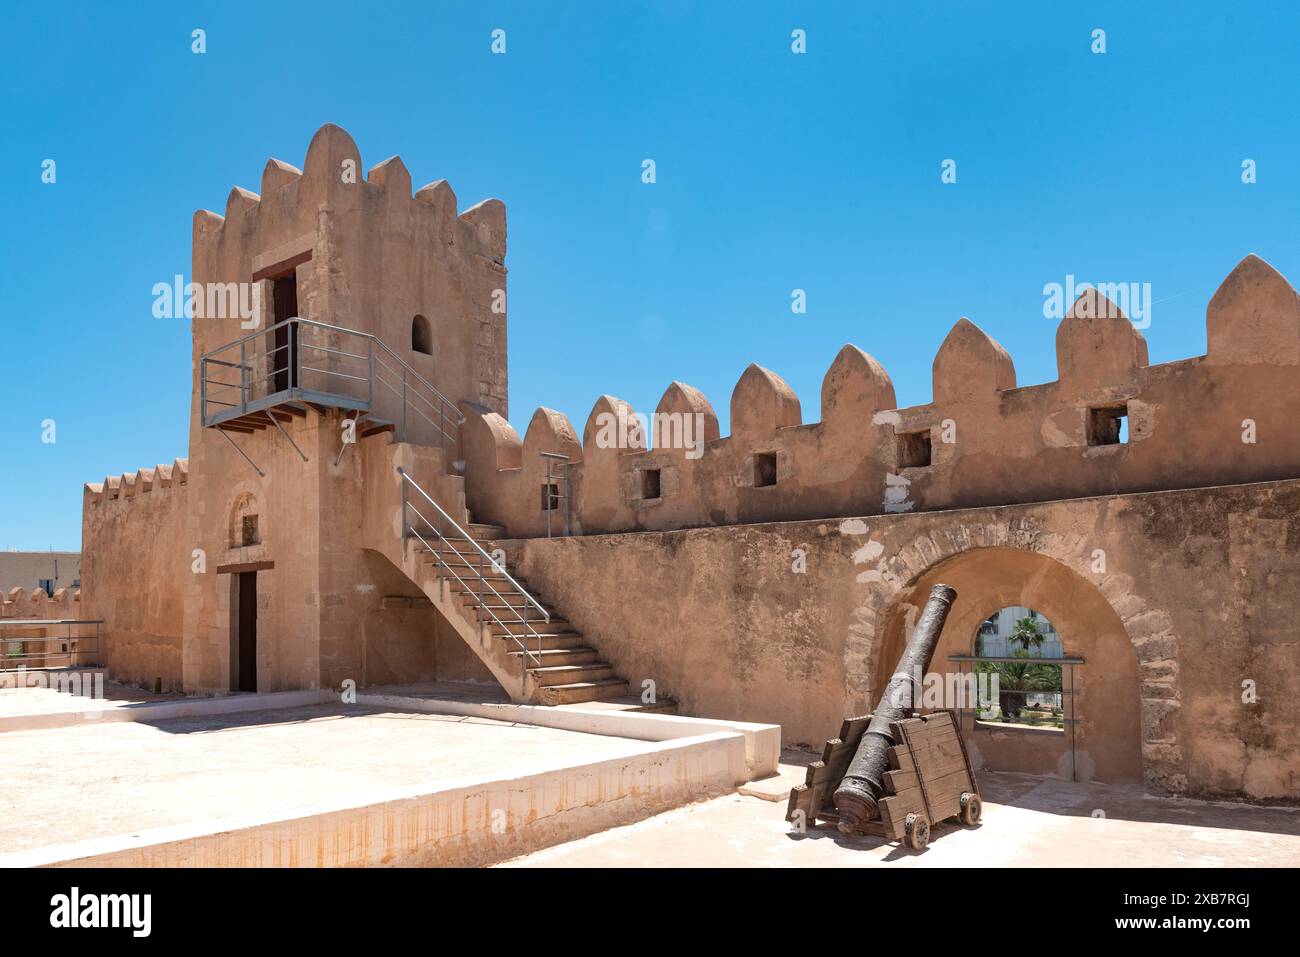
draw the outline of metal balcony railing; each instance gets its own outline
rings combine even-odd
[[[201,359],[201,413],[204,427],[216,426],[293,401],[366,413],[370,418],[393,424],[399,441],[443,448],[455,446],[458,427],[465,421],[453,403],[376,336],[308,319],[290,318],[208,352]]]

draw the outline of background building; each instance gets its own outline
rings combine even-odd
[[[981,624],[979,631],[983,655],[991,657],[1009,656],[1021,648],[1019,643],[1011,644],[1009,639],[1020,619],[1028,617],[1034,619],[1044,637],[1044,643],[1036,648],[1030,647],[1029,652],[1032,657],[1057,658],[1063,657],[1063,648],[1061,640],[1050,620],[1037,611],[1020,606],[1009,606],[1001,609]]]
[[[57,588],[79,588],[81,575],[81,556],[79,552],[67,551],[26,551],[8,550],[0,552],[0,594],[6,594],[15,587],[20,587],[29,593],[39,588],[52,597]]]

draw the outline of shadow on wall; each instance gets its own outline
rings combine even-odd
[[[981,548],[958,554],[929,569],[888,612],[874,672],[880,684],[871,690],[873,703],[878,700],[933,585],[942,582],[956,588],[957,594],[931,665],[931,673],[956,673],[961,666],[949,660],[950,655],[971,655],[980,624],[1004,606],[1022,606],[1036,609],[1053,622],[1063,641],[1066,655],[1084,658],[1074,669],[1076,723],[1073,755],[1079,781],[1140,782],[1143,776],[1139,663],[1122,621],[1096,586],[1056,560],[1040,554],[1008,548]],[[1064,734],[1050,729],[999,728],[974,723],[970,714],[962,724],[974,759],[984,768],[1071,777],[1071,739],[1068,723]]]

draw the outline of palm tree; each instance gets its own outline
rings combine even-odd
[[[999,704],[1004,720],[1015,720],[1026,703],[1027,693],[1060,691],[1061,687],[1060,666],[1031,663],[1027,661],[997,662],[991,670],[998,678]],[[1028,658],[1027,652],[1021,651],[1015,656]]]
[[[1015,624],[1012,632],[1007,641],[1012,644],[1020,644],[1027,654],[1032,646],[1035,650],[1040,649],[1047,636],[1041,631],[1035,618],[1029,616],[1018,619]]]

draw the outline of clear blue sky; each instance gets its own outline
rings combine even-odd
[[[1150,282],[1156,304],[1147,334],[1153,363],[1204,352],[1204,306],[1219,281],[1250,250],[1300,282],[1300,15],[1293,4],[1026,4],[390,3],[9,4],[0,36],[3,366],[0,378],[0,547],[79,547],[82,483],[186,455],[190,352],[186,321],[153,319],[151,285],[188,271],[191,212],[223,209],[231,185],[257,189],[268,156],[300,166],[313,131],[335,121],[356,137],[365,167],[398,153],[418,184],[448,178],[463,208],[492,195],[508,205],[511,421],[521,430],[541,403],[566,412],[580,430],[597,395],[608,391],[649,412],[674,377],[703,389],[726,424],[731,388],[751,360],[780,372],[802,398],[805,422],[818,420],[820,379],[842,343],[855,342],[885,364],[904,406],[929,401],[932,356],[953,322],[968,315],[1011,351],[1020,385],[1055,379],[1054,322],[1043,317],[1043,286],[1073,273],[1082,280]],[[807,315],[790,313],[791,289],[807,290]],[[807,30],[807,54],[790,53],[792,29]],[[490,53],[490,32],[506,29],[507,54]],[[192,29],[207,30],[207,53],[190,53]],[[642,159],[656,160],[658,183],[641,184]],[[957,160],[957,184],[940,183],[941,162]],[[1242,185],[1241,162],[1257,161],[1258,183]],[[41,183],[41,162],[56,159],[57,184]],[[1107,53],[1091,53],[1092,29],[1106,30]],[[41,443],[42,420],[57,421],[57,442]]]

